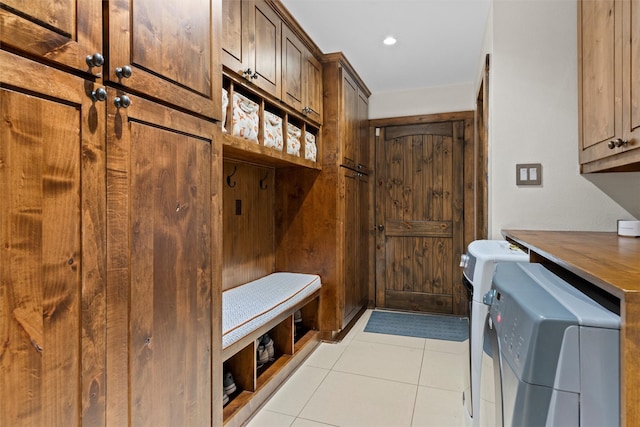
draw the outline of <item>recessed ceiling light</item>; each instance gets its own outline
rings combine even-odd
[[[389,46],[393,45],[398,41],[392,36],[387,36],[383,41],[384,44]]]

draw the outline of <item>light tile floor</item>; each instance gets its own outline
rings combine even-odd
[[[247,427],[277,427],[362,426],[399,427],[406,426],[461,427],[465,426],[462,400],[464,357],[466,342],[443,341],[363,332],[372,310],[367,310],[348,334],[340,343],[321,343],[318,347],[259,411],[249,423]]]

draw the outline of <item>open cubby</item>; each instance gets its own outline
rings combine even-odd
[[[223,75],[223,88],[227,93],[228,102],[226,106],[223,139],[224,157],[278,167],[299,166],[317,170],[321,169],[320,157],[321,147],[321,136],[320,127],[309,120],[304,116],[279,101],[274,101],[267,95],[263,94],[256,89],[245,86],[233,76]],[[258,130],[257,141],[233,135],[233,112],[234,104],[233,100],[235,92],[258,104]],[[264,116],[265,110],[282,118],[283,150],[265,146],[264,141]],[[301,130],[300,141],[300,156],[292,155],[287,153],[287,126],[289,122]],[[305,159],[305,135],[306,131],[314,135],[317,154],[316,161]]]
[[[229,348],[223,350],[223,360],[223,372],[231,371],[237,390],[229,396],[230,401],[223,409],[223,418],[225,426],[241,426],[252,414],[277,388],[313,350],[320,341],[320,335],[318,327],[319,290],[293,309],[260,328],[242,340],[243,344],[239,347],[233,347],[233,354],[228,354]],[[266,332],[274,342],[274,359],[258,368],[257,363],[257,339],[262,337]],[[303,334],[296,336],[294,324],[295,312],[299,310],[302,315]]]

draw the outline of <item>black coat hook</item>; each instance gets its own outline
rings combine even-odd
[[[231,177],[235,174],[237,170],[237,166],[234,166],[234,168],[231,174],[227,176],[226,180],[227,184],[230,188],[234,188],[236,185],[236,181],[231,182]]]
[[[267,179],[267,178],[269,174],[268,170],[267,172],[263,178],[259,181],[259,185],[260,189],[265,190],[269,187],[263,182]]]

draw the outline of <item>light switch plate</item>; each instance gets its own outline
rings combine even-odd
[[[540,163],[534,164],[516,164],[516,183],[518,186],[525,185],[541,185],[542,181],[542,167]]]

